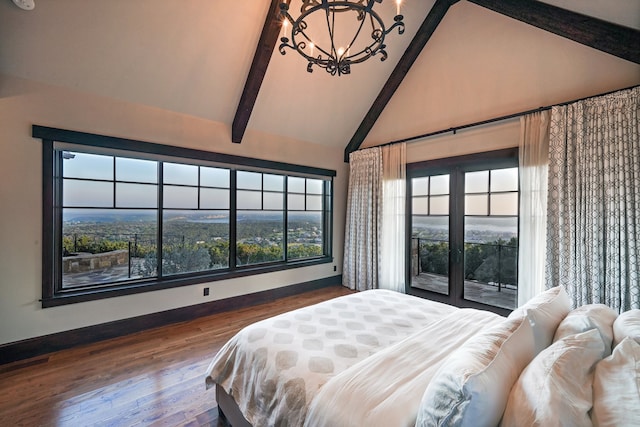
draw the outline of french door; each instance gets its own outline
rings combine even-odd
[[[504,314],[515,308],[517,300],[518,218],[519,195],[517,149],[511,149],[407,165],[408,252],[407,263],[407,292],[416,295],[463,307],[485,308]]]

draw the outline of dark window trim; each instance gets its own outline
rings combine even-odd
[[[32,125],[32,137],[42,139],[42,176],[43,196],[42,219],[43,228],[42,235],[42,307],[44,308],[190,285],[291,269],[333,262],[333,178],[337,171],[325,169],[217,153],[127,139]],[[331,178],[325,180],[325,200],[322,220],[325,232],[323,255],[318,257],[277,261],[270,263],[248,265],[200,273],[192,273],[185,276],[174,276],[164,277],[159,281],[154,278],[129,283],[123,282],[93,288],[71,289],[61,289],[61,264],[55,260],[61,259],[61,250],[56,243],[61,241],[61,227],[53,224],[61,224],[62,210],[55,201],[60,199],[56,194],[61,185],[58,181],[62,179],[60,171],[61,161],[56,161],[54,142],[70,143],[90,147],[98,147],[128,152],[167,156],[226,164],[240,168],[244,167],[265,169],[283,174],[300,174],[308,177]],[[236,191],[230,191],[230,215],[236,211]],[[232,169],[230,176],[230,190],[235,187],[236,169]],[[235,245],[229,244],[229,259],[235,259]],[[236,241],[235,227],[230,227],[230,242]]]
[[[491,311],[504,316],[508,315],[512,310],[470,300],[464,299],[464,285],[456,289],[450,289],[451,295],[446,295],[411,287],[411,243],[412,233],[411,226],[412,206],[412,179],[423,176],[422,173],[427,169],[433,175],[451,173],[456,169],[462,172],[471,172],[477,170],[519,167],[519,147],[503,149],[412,163],[407,163],[407,193],[405,209],[406,213],[406,243],[405,247],[406,255],[406,293],[448,304],[454,304],[459,307],[481,309]],[[453,180],[449,187],[455,187],[454,193],[459,194],[457,198],[449,194],[450,198],[449,228],[451,233],[456,233],[450,237],[450,241],[463,241],[463,234],[464,211],[462,203],[465,194],[463,184],[457,177],[456,173],[449,178]],[[449,259],[449,273],[456,276],[459,269],[453,267],[460,260],[453,255]],[[450,250],[451,254],[463,249],[451,246]],[[454,277],[450,280],[461,280],[457,277]],[[518,220],[518,236],[520,235],[519,224]],[[457,220],[459,222],[454,226],[453,222]]]
[[[326,169],[239,156],[174,146],[123,138],[95,134],[34,125],[32,125],[32,136],[43,140],[71,143],[81,145],[120,150],[139,152],[208,161],[213,162],[230,164],[236,166],[244,166],[256,168],[323,176],[328,177],[335,177],[337,171]]]
[[[519,149],[516,147],[510,148],[459,156],[458,156],[411,163],[407,164],[407,176],[415,177],[417,172],[426,169],[432,170],[436,172],[440,171],[444,173],[449,172],[452,167],[458,167],[465,171],[481,170],[486,166],[493,168],[516,166],[518,165],[518,157]],[[481,162],[483,162],[481,166],[476,165]]]

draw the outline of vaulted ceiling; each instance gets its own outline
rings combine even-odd
[[[384,62],[373,60],[354,66],[349,76],[332,77],[320,69],[307,74],[305,61],[293,52],[281,56],[268,42],[270,17],[278,1],[260,0],[228,2],[204,0],[112,0],[103,2],[80,0],[37,1],[35,10],[27,12],[16,8],[10,0],[0,0],[0,73],[224,123],[229,129],[229,140],[240,141],[244,127],[335,148],[369,146],[591,95],[640,83],[639,55],[640,3],[636,0],[564,0],[528,1],[460,0],[404,0],[402,8],[406,26],[405,35],[391,34],[387,39],[389,58]],[[573,14],[543,16],[548,4],[598,19],[593,21]],[[510,15],[540,26],[551,23],[565,28],[561,37],[506,15]],[[255,53],[262,53],[261,63],[251,71]],[[569,40],[563,36],[577,37],[594,48]],[[397,66],[406,50],[411,60]],[[602,45],[613,47],[613,53],[602,52]],[[382,7],[393,7],[391,0],[382,3]],[[532,7],[517,7],[528,2]],[[528,17],[516,16],[529,11]]]

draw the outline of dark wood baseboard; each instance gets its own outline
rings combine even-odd
[[[329,277],[249,294],[209,302],[105,323],[42,336],[0,345],[0,365],[31,358],[57,351],[131,334],[153,328],[190,320],[213,314],[242,308],[326,287],[339,285],[343,282],[341,274]]]

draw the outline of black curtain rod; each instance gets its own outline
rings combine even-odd
[[[437,131],[388,142],[377,146],[380,147],[406,142],[411,142],[446,133],[451,132],[455,135],[460,130],[510,119],[537,112],[549,110],[554,106],[563,106],[593,98],[604,96],[617,92],[632,89],[640,85],[635,85],[622,89],[618,89],[611,91],[574,100],[539,108],[485,120],[473,123],[449,128]]]

